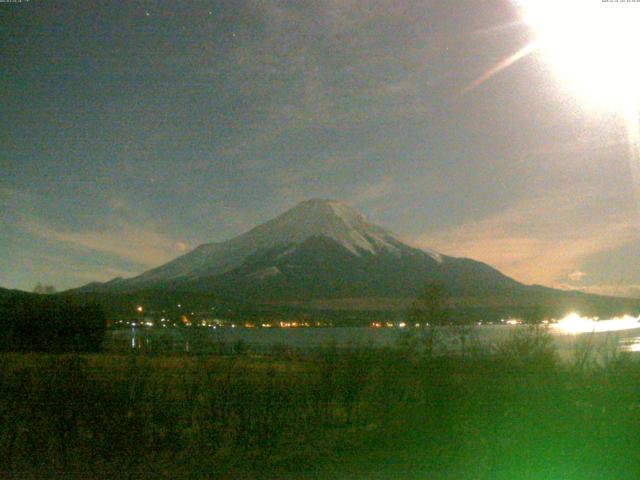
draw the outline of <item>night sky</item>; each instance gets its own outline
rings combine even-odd
[[[562,82],[542,55],[530,54],[471,91],[466,88],[491,67],[531,42],[533,34],[510,1],[428,0],[203,1],[85,2],[33,0],[0,4],[0,287],[31,290],[38,281],[62,289],[119,276],[131,276],[178,256],[201,243],[229,239],[311,197],[341,199],[413,245],[485,261],[520,281],[608,293],[640,295],[637,213],[624,120],[617,112],[590,109]]]

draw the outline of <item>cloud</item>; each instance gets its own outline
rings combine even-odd
[[[51,241],[61,242],[80,250],[104,253],[114,255],[124,260],[138,264],[144,267],[153,267],[166,262],[189,249],[186,243],[174,239],[160,232],[153,226],[142,224],[138,225],[121,221],[110,225],[108,229],[103,231],[68,232],[60,231],[33,219],[26,219],[22,225],[30,234]]]
[[[593,198],[591,193],[567,189],[553,195],[522,200],[505,210],[482,219],[466,222],[443,231],[418,236],[411,242],[422,247],[430,247],[447,254],[467,257],[486,262],[519,281],[563,287],[568,276],[581,279],[586,275],[581,269],[581,264],[592,255],[614,249],[634,240],[638,237],[632,210],[621,209],[605,218],[597,215],[584,215],[583,210]]]
[[[102,282],[110,280],[116,277],[129,277],[135,275],[135,271],[128,270],[103,266],[88,265],[81,262],[77,262],[65,255],[56,256],[48,256],[46,261],[39,260],[35,261],[30,258],[21,258],[21,267],[32,275],[55,285],[55,287],[62,290],[91,282],[99,281]]]
[[[7,270],[8,278],[12,278],[12,287],[30,291],[36,283],[53,284],[59,291],[96,281],[106,281],[116,277],[129,277],[139,273],[134,269],[101,264],[89,255],[75,255],[67,250],[52,248],[45,253],[27,248],[15,251],[2,265]]]
[[[354,189],[352,196],[349,200],[349,203],[356,205],[381,199],[389,196],[396,192],[399,188],[397,182],[390,176],[385,176],[379,181],[372,183],[362,185]]]
[[[568,275],[567,277],[571,280],[577,282],[581,281],[582,279],[588,275],[588,274],[579,270],[576,270]]]

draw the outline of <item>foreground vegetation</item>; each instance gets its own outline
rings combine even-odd
[[[572,363],[560,363],[543,332],[533,330],[487,352],[465,351],[465,355],[432,357],[415,341],[387,351],[356,346],[340,350],[330,347],[302,355],[282,349],[267,355],[240,354],[211,356],[3,354],[0,358],[0,477],[5,478],[273,478],[568,479],[637,479],[640,468],[640,364],[633,356],[615,355],[603,364],[592,363],[584,352]]]
[[[36,294],[17,293],[0,299],[0,352],[97,353],[101,351],[105,336],[107,323],[103,309],[96,303]]]

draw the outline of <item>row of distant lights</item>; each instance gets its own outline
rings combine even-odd
[[[370,326],[373,328],[404,328],[411,327],[411,325],[404,322],[371,322]],[[499,320],[502,324],[513,325],[519,325],[523,323],[522,320],[512,318]],[[414,328],[419,328],[423,325],[420,322],[412,324]],[[480,321],[475,324],[481,327],[484,323]],[[427,321],[423,326],[431,326]],[[541,323],[545,324],[550,323],[546,320]],[[491,321],[488,325],[492,325]]]
[[[573,312],[557,321],[542,320],[542,325],[551,325],[552,329],[560,333],[570,334],[608,332],[640,328],[640,317],[635,317],[628,315],[602,320],[597,317],[585,317]],[[286,328],[293,328],[317,326],[332,326],[332,324],[325,324],[321,322],[289,322],[282,321],[275,323],[262,323],[258,325],[263,328],[271,328],[275,327]],[[371,328],[404,328],[408,326],[406,322],[371,322]],[[119,325],[125,323],[133,327],[140,326],[154,327],[154,323],[150,321],[138,322],[118,321]],[[521,325],[523,320],[515,318],[500,319],[500,324],[513,325]],[[209,322],[202,320],[199,326],[215,328],[223,326],[218,322]],[[187,326],[191,326],[191,323],[184,315],[181,322]],[[256,324],[249,322],[244,324],[244,328],[255,328]],[[161,318],[162,327],[167,328],[168,319]],[[143,306],[137,306],[136,310],[139,314],[144,312]],[[415,322],[414,327],[418,328],[422,325]],[[178,327],[176,322],[168,326]],[[177,305],[178,309],[182,307],[181,303]],[[477,322],[478,327],[484,322]],[[429,322],[424,324],[429,327]],[[237,327],[233,323],[232,328]]]
[[[132,322],[123,320],[115,321],[116,324],[121,325],[128,325],[132,327],[144,326],[151,327],[155,326],[154,322],[150,321],[138,321],[140,322],[132,321]],[[160,320],[161,325],[163,328],[172,327],[178,327],[179,323],[171,323],[170,319],[162,318]],[[223,326],[219,323],[215,323],[206,321],[202,321],[198,326],[206,327],[210,327],[214,329]],[[183,322],[182,323],[187,326],[192,326],[191,322]],[[236,324],[231,324],[231,328],[236,328]]]
[[[259,324],[251,322],[247,322],[242,325],[246,328],[254,328],[258,327],[267,328],[272,328],[276,327],[283,328],[325,327],[334,325],[330,323],[318,321],[314,322],[281,321],[273,323],[266,322]],[[140,326],[154,327],[154,323],[150,321],[131,322],[121,320],[116,322],[118,324],[125,324],[133,327]],[[210,321],[202,320],[198,326],[205,327],[210,327],[214,329],[225,326],[218,320]],[[162,327],[172,326],[177,327],[178,323],[166,324],[171,321],[165,318],[161,318]],[[192,326],[192,322],[187,317],[183,315],[181,319],[182,324],[186,326]],[[134,309],[139,313],[144,313],[144,306],[138,306]],[[230,328],[236,328],[236,324],[231,324]],[[182,304],[177,304],[178,309],[182,307]],[[215,306],[210,309],[215,311]],[[192,310],[191,315],[196,315]],[[403,322],[402,326],[405,326]]]
[[[370,326],[373,328],[404,328],[411,327],[411,325],[404,322],[371,322]],[[499,320],[502,324],[513,325],[519,325],[523,323],[522,320],[512,318]],[[419,328],[423,325],[420,323],[414,323],[413,326],[415,328]],[[476,325],[481,326],[484,324],[482,321],[476,323]],[[431,326],[427,321],[423,326]],[[546,320],[541,323],[545,324],[550,323]],[[491,325],[494,324],[490,322],[487,324]]]
[[[245,328],[255,328],[259,327],[264,328],[298,328],[321,327],[333,326],[333,323],[317,322],[282,322],[270,323],[263,323],[257,324],[253,322],[247,322],[241,325]],[[131,322],[129,321],[120,320],[114,323],[121,325],[128,325],[132,327],[144,326],[151,327],[155,326],[154,322],[150,321]],[[215,329],[225,327],[225,325],[217,321],[212,322],[210,321],[202,320],[201,322],[196,324],[196,326],[203,327],[208,327]],[[178,327],[179,323],[170,323],[170,319],[162,318],[160,320],[162,328],[173,327]],[[183,320],[182,324],[186,326],[193,326],[192,322]],[[229,327],[236,328],[237,324],[230,324]]]
[[[369,325],[373,328],[379,329],[380,328],[405,328],[408,326],[406,322],[400,322],[396,323],[390,322],[373,322]],[[420,323],[415,323],[414,326],[416,328],[420,327]]]
[[[602,320],[598,317],[583,317],[577,313],[573,312],[558,320],[543,320],[541,324],[549,327],[558,333],[570,334],[593,333],[620,331],[640,328],[640,317],[635,317],[628,315]],[[404,322],[395,323],[389,322],[371,322],[371,328],[406,328],[408,325]],[[499,324],[514,326],[524,324],[523,320],[511,317],[506,319],[501,319]],[[419,328],[421,323],[415,323],[414,327]],[[477,326],[482,326],[484,322],[477,322]],[[424,326],[430,326],[426,322]]]

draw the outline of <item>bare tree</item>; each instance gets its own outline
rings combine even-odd
[[[38,282],[38,284],[34,287],[33,291],[34,293],[43,294],[52,294],[56,293],[56,288],[52,285],[44,285],[40,282]]]
[[[412,324],[418,324],[428,331],[425,344],[428,356],[433,356],[435,344],[439,340],[440,328],[451,323],[451,312],[449,306],[450,295],[446,288],[442,285],[438,283],[433,283],[425,286],[422,291],[412,304],[409,311],[409,319]]]

